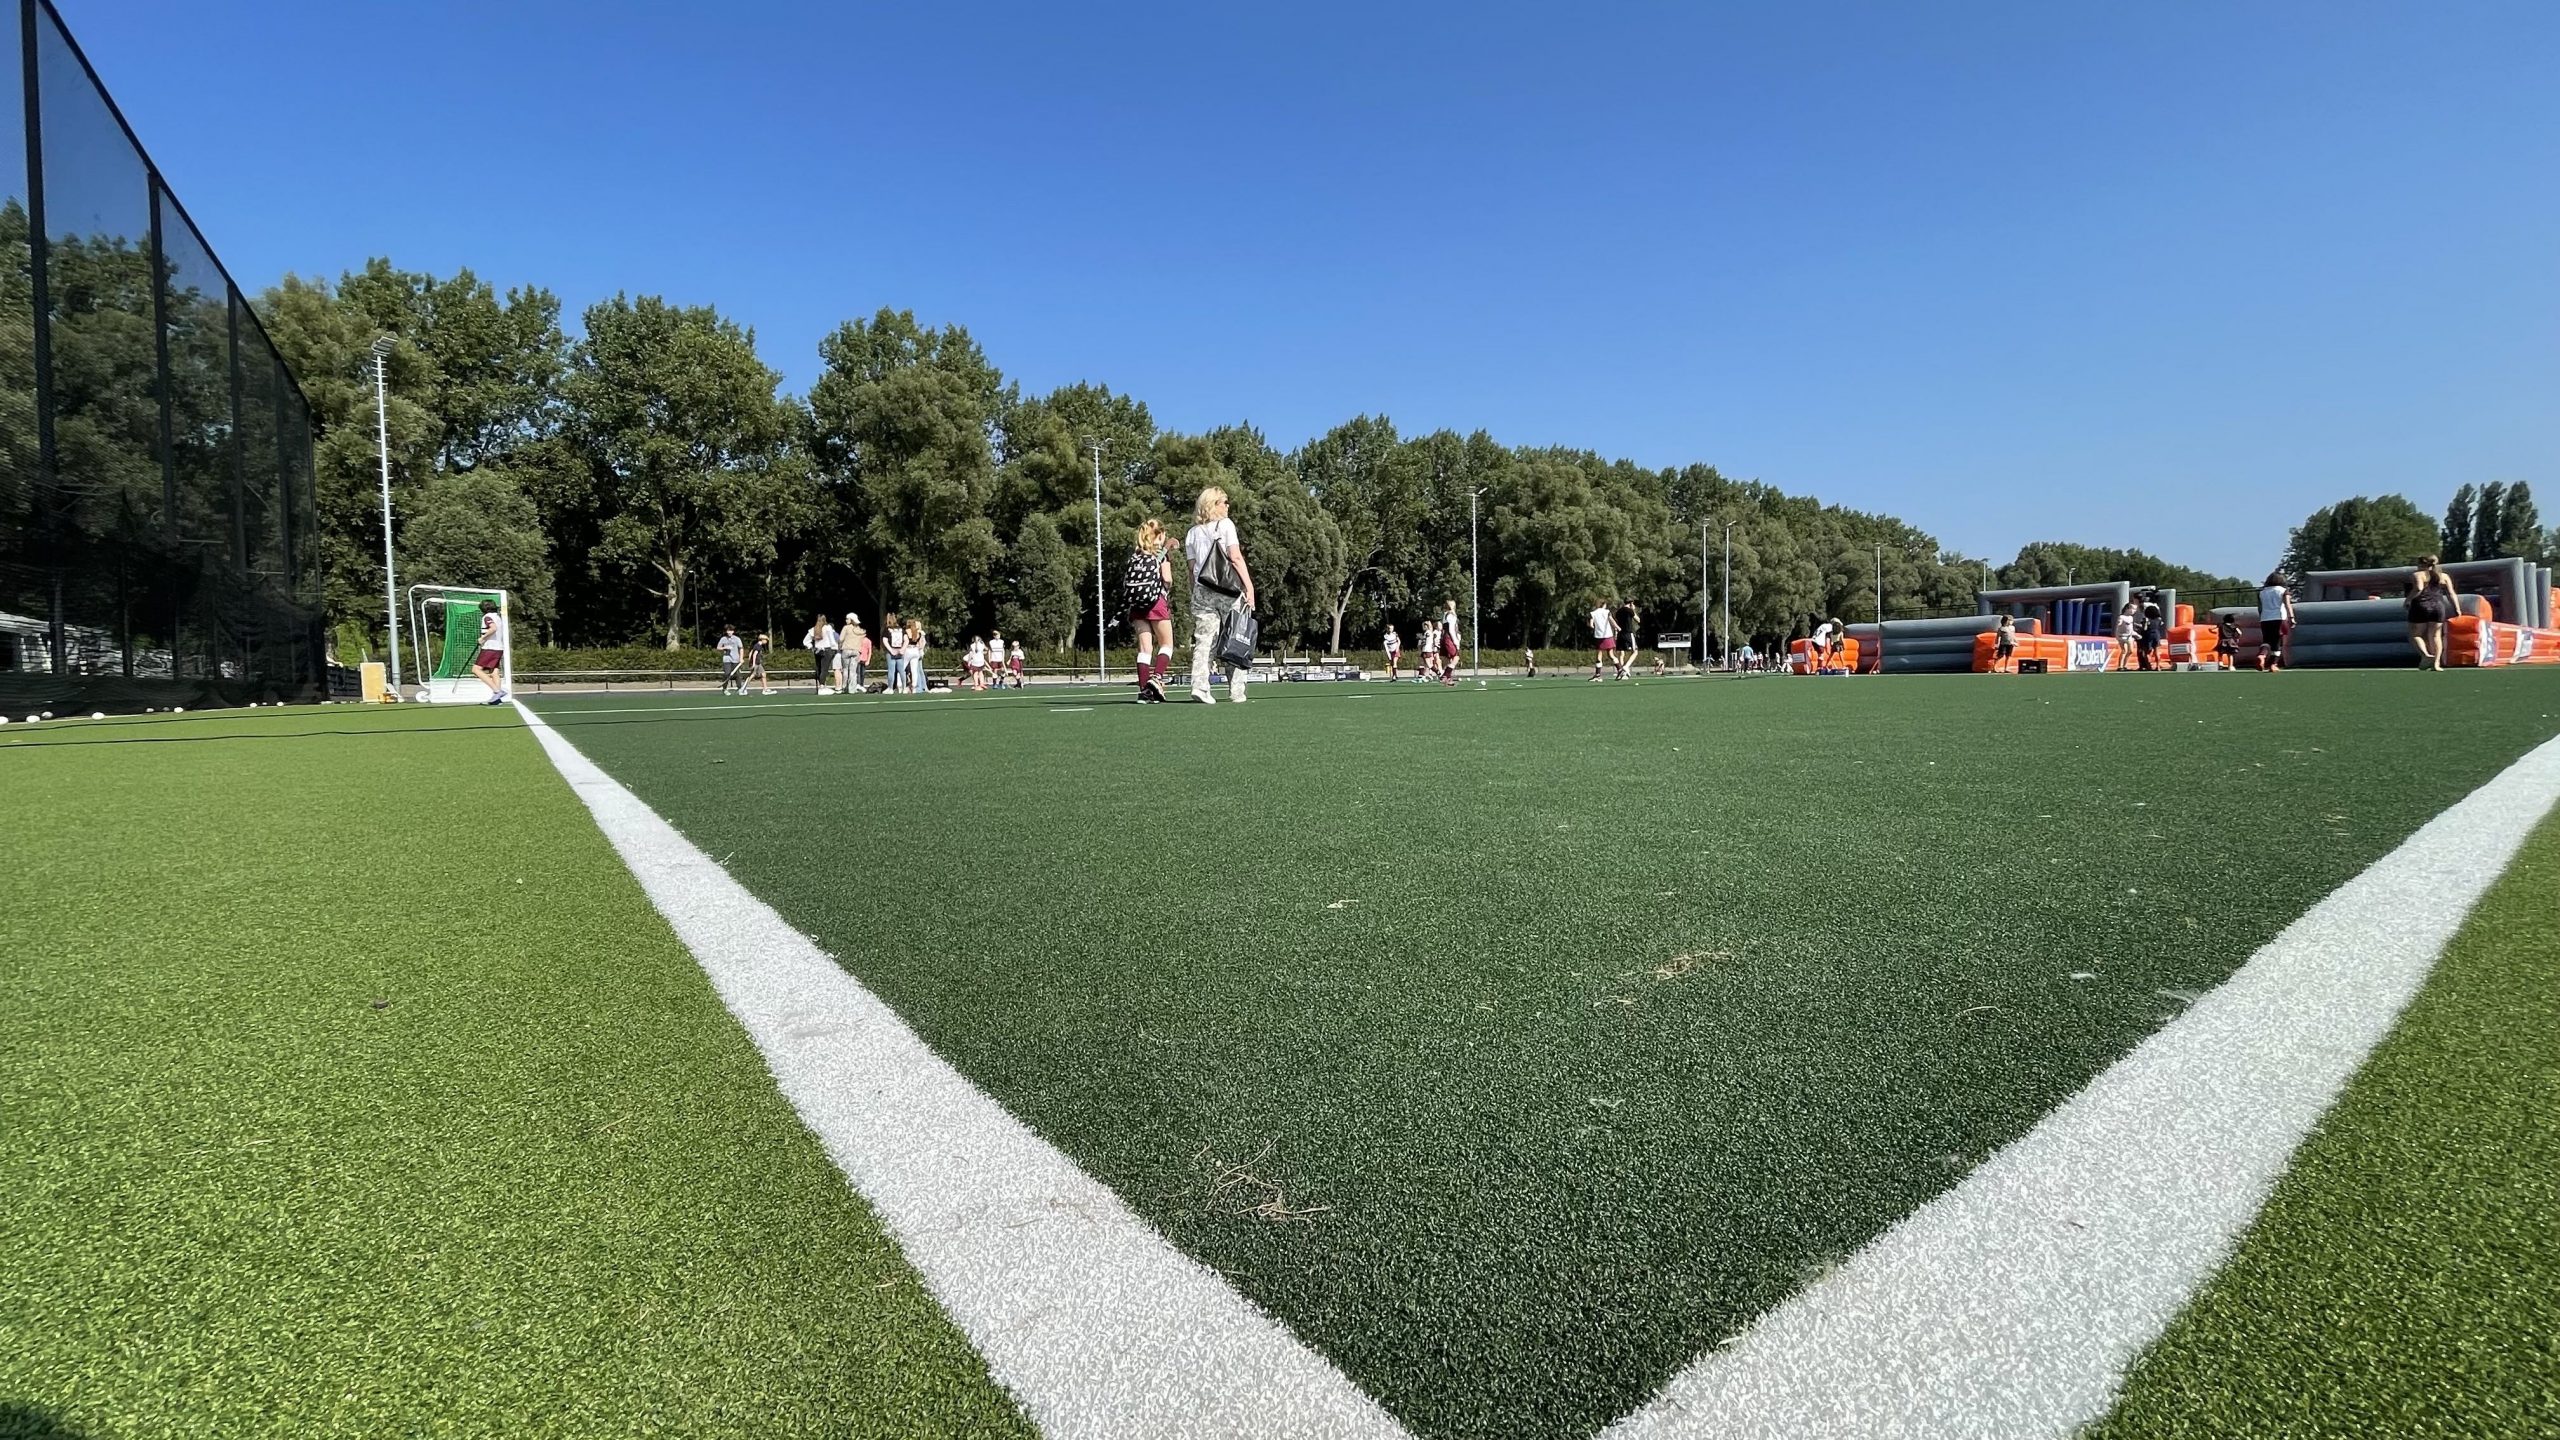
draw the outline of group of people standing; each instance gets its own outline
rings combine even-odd
[[[1461,647],[1462,631],[1454,598],[1447,599],[1440,619],[1424,621],[1417,642],[1416,680],[1423,682],[1436,680],[1445,685],[1455,686]],[[1390,683],[1401,679],[1402,638],[1391,623],[1385,630],[1382,642]]]
[[[857,612],[847,612],[840,627],[821,612],[802,639],[812,656],[814,690],[819,696],[863,694],[868,690],[868,670],[876,658],[885,662],[884,693],[922,693],[929,687],[928,642],[922,622],[889,613],[876,645]],[[721,693],[744,695],[753,684],[765,695],[775,694],[768,665],[772,646],[770,634],[759,632],[750,646],[731,624],[717,643],[722,668]],[[964,654],[961,686],[975,690],[1023,684],[1024,652],[1020,646],[1009,646],[1000,630],[986,638],[972,636]]]

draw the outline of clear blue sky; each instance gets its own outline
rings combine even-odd
[[[454,0],[428,5],[59,0],[148,146],[243,284],[343,270],[381,253],[406,266],[551,286],[574,312],[619,288],[714,304],[756,329],[766,361],[805,388],[826,329],[885,304],[966,325],[1031,392],[1084,378],[1136,394],[1172,429],[1251,419],[1286,448],[1358,412],[1665,464],[1692,462],[1916,521],[1953,546],[2002,559],[2031,538],[2134,545],[2218,570],[2262,572],[2304,512],[2341,495],[2401,490],[2433,512],[2458,482],[2527,479],[2560,504],[2560,4],[1840,5],[882,5],[743,0],[714,5]]]

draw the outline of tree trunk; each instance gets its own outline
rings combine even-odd
[[[685,595],[687,573],[683,561],[671,558],[661,567],[667,581],[664,593],[667,628],[665,649],[672,652],[679,649],[682,625],[682,608]]]

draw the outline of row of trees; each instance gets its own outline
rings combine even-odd
[[[785,393],[748,332],[712,309],[620,295],[587,309],[578,341],[566,338],[558,297],[531,287],[501,293],[468,271],[442,279],[377,260],[332,284],[289,277],[261,306],[321,419],[318,496],[332,619],[360,628],[379,619],[381,579],[369,344],[392,335],[390,424],[397,544],[407,577],[510,587],[532,635],[560,644],[681,643],[730,622],[772,627],[789,641],[814,610],[915,613],[945,636],[994,626],[1051,652],[1093,644],[1097,467],[1106,583],[1116,588],[1129,534],[1149,514],[1181,529],[1202,486],[1225,487],[1248,540],[1272,643],[1342,647],[1467,595],[1470,496],[1478,501],[1485,644],[1551,643],[1579,635],[1579,618],[1598,599],[1630,600],[1658,619],[1719,616],[1727,523],[1736,633],[1785,636],[1818,614],[1873,615],[1878,572],[1888,615],[1966,609],[1976,588],[2121,578],[2197,591],[2242,585],[2140,553],[2039,542],[2002,565],[1949,551],[1915,525],[1728,478],[1707,464],[1653,470],[1579,449],[1501,446],[1484,433],[1405,436],[1384,416],[1359,416],[1286,453],[1247,423],[1190,435],[1159,430],[1143,401],[1086,383],[1031,397],[1001,374],[964,327],[932,327],[899,310],[845,322],[821,342],[822,373],[806,396]],[[2331,506],[2295,536],[2304,561],[2405,539],[2368,512],[2387,500]],[[2471,515],[2532,528],[2521,485],[2471,497]]]
[[[2518,557],[2548,566],[2560,551],[2560,529],[2544,529],[2527,482],[2463,485],[2454,492],[2440,524],[2404,496],[2356,497],[2319,509],[2291,533],[2284,567],[2295,575],[2311,570],[2403,566],[2430,552],[2447,562]]]

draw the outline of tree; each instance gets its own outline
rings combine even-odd
[[[529,632],[546,632],[554,619],[554,592],[550,556],[537,509],[512,477],[495,468],[437,473],[425,483],[403,531],[407,572],[434,583],[498,587],[511,591],[513,614]]]
[[[1027,516],[1003,566],[1004,596],[996,606],[996,628],[1010,632],[1015,644],[1027,647],[1038,641],[1055,651],[1071,644],[1082,615],[1078,587],[1083,568],[1079,555],[1064,543],[1053,520],[1042,512]]]
[[[1295,459],[1301,483],[1335,524],[1344,563],[1331,608],[1328,648],[1341,649],[1345,617],[1356,599],[1365,597],[1380,607],[1402,603],[1410,594],[1411,561],[1419,552],[1419,532],[1427,512],[1412,454],[1399,444],[1392,420],[1362,415],[1304,446]]]
[[[1343,563],[1341,538],[1333,520],[1300,483],[1295,469],[1250,425],[1230,425],[1202,437],[1230,492],[1233,516],[1246,543],[1249,563],[1254,572],[1262,633],[1276,643],[1304,644],[1325,633],[1341,588]],[[1189,496],[1168,495],[1167,502],[1181,518],[1171,523],[1178,536],[1186,526]],[[1178,604],[1187,604],[1187,585],[1177,584]],[[1159,483],[1170,483],[1175,477],[1170,467],[1159,475]]]
[[[2538,565],[2547,562],[2546,538],[2528,483],[2519,481],[2508,487],[2500,508],[2497,546],[2487,558],[2518,557]]]
[[[2506,487],[2503,483],[2493,481],[2482,487],[2474,516],[2468,553],[2472,559],[2496,559],[2503,554],[2499,547],[2504,535],[2502,516]]]
[[[2467,483],[2459,486],[2451,498],[2441,526],[2438,553],[2441,560],[2450,563],[2465,561],[2471,557],[2471,542],[2474,529],[2474,512],[2479,493],[2475,486]]]
[[[675,307],[660,298],[618,296],[590,307],[562,389],[570,413],[568,433],[590,471],[601,516],[597,557],[602,564],[656,575],[651,592],[663,604],[665,647],[678,648],[688,587],[706,561],[749,567],[772,564],[780,535],[807,514],[806,459],[791,442],[798,425],[795,407],[775,397],[780,378],[756,357],[752,335],[707,307]]]
[[[2377,568],[2408,565],[2435,546],[2439,538],[2438,526],[2404,496],[2388,495],[2376,498],[2355,497],[2314,512],[2291,536],[2285,560],[2286,569],[2297,575],[2314,570]]]
[[[994,368],[963,327],[922,328],[911,313],[883,309],[867,321],[849,321],[820,343],[826,369],[810,396],[815,453],[843,517],[857,526],[834,558],[888,583],[873,604],[923,617],[940,631],[965,626],[1003,549],[988,509],[995,493],[994,441],[1000,416],[1014,403]]]

